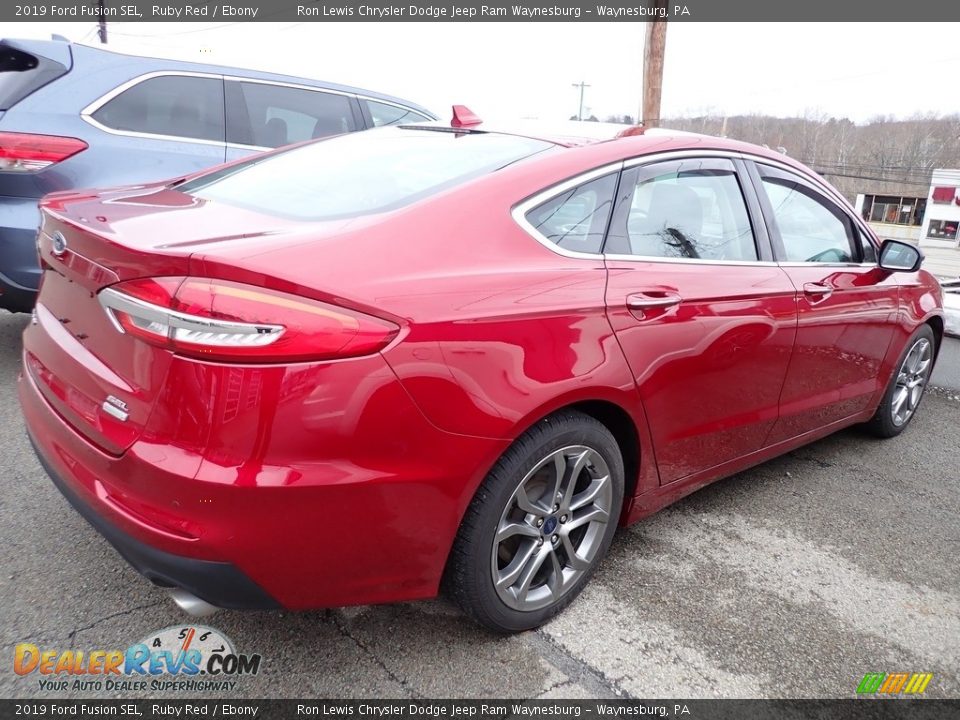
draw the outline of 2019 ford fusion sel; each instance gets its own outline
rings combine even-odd
[[[462,113],[451,123],[386,128],[286,148],[178,180],[98,192],[53,194],[43,200],[39,247],[44,279],[32,323],[26,328],[20,394],[30,436],[43,463],[60,489],[141,573],[191,600],[225,608],[307,608],[428,598],[444,588],[479,622],[500,633],[536,627],[570,603],[596,570],[619,526],[637,521],[706,484],[859,422],[885,438],[899,434],[917,412],[944,330],[941,292],[914,246],[879,240],[835,190],[799,163],[761,148],[719,138],[632,129],[604,142],[534,131],[496,131]]]

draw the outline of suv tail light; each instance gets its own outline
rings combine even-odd
[[[259,287],[228,281],[200,278],[165,277],[127,281],[99,292],[99,301],[120,331],[182,355],[231,362],[286,362],[342,358],[374,353],[385,347],[399,332],[398,325],[379,318],[329,304]]]
[[[66,159],[86,149],[88,145],[83,141],[75,138],[35,134],[0,132],[0,171],[15,172],[36,172]]]

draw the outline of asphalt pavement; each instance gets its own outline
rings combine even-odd
[[[239,678],[234,689],[202,697],[345,697],[438,698],[461,697],[683,697],[851,697],[866,672],[932,672],[927,697],[960,697],[960,339],[947,340],[934,382],[945,389],[930,392],[908,431],[895,440],[878,441],[853,428],[711,486],[617,535],[611,553],[585,592],[569,609],[541,630],[507,638],[488,636],[444,601],[310,612],[222,612],[204,621],[230,637],[239,652],[260,654],[264,660],[259,675]],[[43,474],[25,437],[16,397],[21,331],[28,318],[0,313],[0,453],[5,477],[0,499],[0,697],[147,697],[162,692],[42,691],[36,673],[21,678],[13,672],[14,645],[24,642],[55,650],[122,649],[167,626],[192,624],[161,591],[138,576],[69,506]]]

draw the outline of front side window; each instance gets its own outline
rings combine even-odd
[[[730,161],[719,159],[695,159],[638,168],[625,172],[620,206],[604,252],[649,257],[679,259],[697,259],[717,261],[756,261],[758,256],[750,219],[734,166]]]
[[[114,130],[224,142],[223,81],[218,78],[170,75],[150,78],[129,88],[107,102],[93,113],[93,119],[105,126]]]
[[[782,240],[784,260],[791,262],[857,263],[859,253],[856,249],[850,221],[842,210],[808,186],[800,179],[779,171],[763,170],[762,184],[770,203],[773,214],[773,219]]]
[[[321,91],[254,82],[227,81],[228,114],[227,121],[227,141],[238,144],[274,148],[289,144],[351,132],[358,129],[352,111],[350,97]]]
[[[877,263],[878,257],[876,248],[870,239],[864,231],[858,228],[857,230],[859,237],[862,261],[866,263]]]
[[[374,126],[378,127],[383,126],[422,122],[430,119],[422,114],[407,108],[371,100],[362,100],[369,112]]]
[[[394,210],[552,148],[552,144],[523,137],[488,133],[467,134],[395,128],[382,128],[360,133],[353,133],[263,156],[255,156],[244,162],[215,170],[177,186],[177,190],[205,199],[292,219],[314,221],[344,219]]]
[[[600,252],[616,189],[617,174],[613,173],[570,189],[528,211],[524,217],[541,236],[560,247],[572,251],[592,253]]]

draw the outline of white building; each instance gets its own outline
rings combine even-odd
[[[960,169],[939,169],[933,171],[932,179],[920,235],[920,247],[960,249],[960,195]]]
[[[855,207],[881,239],[891,238],[907,241],[920,246],[926,256],[924,267],[944,280],[960,278],[960,173],[960,169],[937,169],[932,172],[931,185],[926,197],[898,196],[863,194],[857,196]]]
[[[907,241],[916,244],[920,241],[925,208],[927,204],[927,198],[912,196],[858,194],[856,200],[855,208],[874,230],[880,238],[889,238]]]

